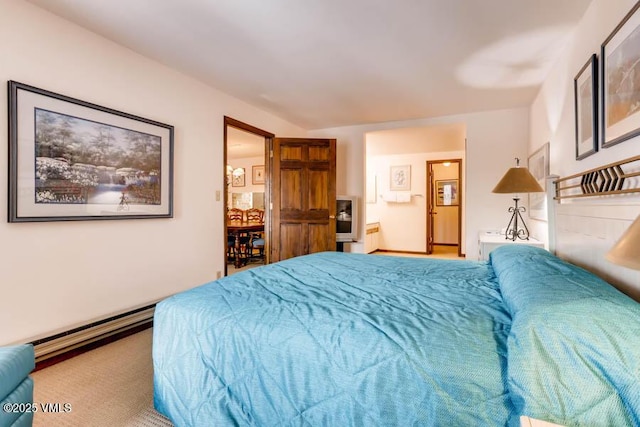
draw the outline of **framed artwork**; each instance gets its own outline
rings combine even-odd
[[[458,179],[454,179],[450,180],[435,180],[436,190],[436,206],[455,206],[459,205],[458,188]]]
[[[265,171],[265,167],[264,165],[260,165],[258,166],[252,166],[252,184],[265,184],[265,177],[264,175]]]
[[[549,174],[549,141],[528,157],[528,168],[530,172],[545,191],[546,192],[546,178]],[[546,193],[533,193],[529,193],[529,214],[530,218],[546,221],[547,219]]]
[[[113,219],[168,218],[173,217],[173,126],[160,123],[13,81],[9,81],[9,222],[59,221]]]
[[[637,3],[601,46],[601,55],[602,83],[601,87],[602,105],[602,116],[601,145],[606,148],[631,138],[640,134],[640,81],[637,77],[640,73],[640,14],[638,10],[640,3]]]
[[[405,165],[403,166],[390,166],[390,191],[405,191],[411,189],[411,165]]]
[[[243,187],[246,185],[245,182],[245,168],[235,168],[232,174],[232,187]]]
[[[598,151],[598,142],[597,137],[598,133],[597,118],[598,105],[597,100],[597,58],[594,53],[591,57],[578,73],[574,80],[575,129],[576,137],[576,159],[581,160]]]

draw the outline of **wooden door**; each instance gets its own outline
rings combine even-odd
[[[271,192],[272,209],[271,214],[271,230],[270,261],[274,262],[311,253],[336,250],[336,139],[274,138],[272,147]]]
[[[428,187],[427,196],[427,241],[426,250],[427,254],[433,254],[434,238],[434,215],[436,214],[435,209],[435,188],[433,168],[433,163],[429,161],[427,163],[427,189]]]

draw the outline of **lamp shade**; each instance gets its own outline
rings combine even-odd
[[[614,246],[606,255],[606,259],[614,263],[633,269],[640,270],[640,215],[632,224],[622,236],[618,242]]]
[[[513,167],[508,170],[492,191],[494,193],[520,193],[543,192],[544,190],[529,171],[527,168],[521,167]]]

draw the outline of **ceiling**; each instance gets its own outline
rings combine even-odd
[[[265,156],[265,138],[259,135],[244,131],[240,129],[229,126],[227,128],[227,159],[228,163],[232,163],[236,159],[248,158]]]
[[[27,0],[35,4],[133,50],[178,70],[222,91],[307,129],[313,129],[389,121],[395,121],[525,106],[531,103],[550,67],[589,5],[590,0],[326,0],[319,1],[273,0]]]

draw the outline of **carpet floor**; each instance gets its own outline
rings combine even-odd
[[[42,404],[60,404],[60,412],[55,413],[38,411],[34,417],[34,427],[74,427],[78,426],[99,427],[171,427],[172,423],[153,409],[153,371],[151,355],[152,329],[148,329],[33,373],[32,377],[34,381],[34,400],[40,410]]]

